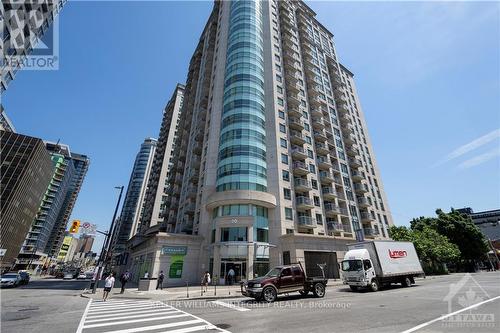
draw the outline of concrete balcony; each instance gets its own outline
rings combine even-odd
[[[288,16],[286,15],[280,15],[280,21],[281,23],[285,29],[287,28],[292,29],[296,29],[294,21]]]
[[[299,145],[303,145],[306,142],[305,137],[302,133],[302,132],[291,130],[290,133],[290,141],[295,144]]]
[[[314,208],[315,207],[313,202],[311,199],[311,198],[304,196],[298,196],[295,201],[297,210],[309,210]]]
[[[300,109],[296,108],[289,108],[287,109],[289,117],[295,117],[299,118],[302,117],[302,111]]]
[[[289,127],[291,128],[300,131],[304,130],[304,121],[299,118],[290,118],[288,119]]]
[[[355,192],[360,193],[364,193],[369,192],[369,189],[367,185],[363,183],[356,183],[355,182],[354,187]]]
[[[310,183],[307,179],[299,178],[295,178],[294,181],[295,191],[298,192],[307,192],[312,190],[311,181]]]
[[[375,221],[375,219],[370,212],[366,211],[361,211],[360,216],[362,222],[365,223],[369,223],[373,221]]]
[[[297,222],[299,227],[308,228],[315,228],[317,227],[317,223],[316,220],[311,217],[307,216],[298,216]]]
[[[360,181],[365,179],[365,177],[363,173],[361,171],[357,170],[352,170],[351,173],[351,178],[355,181]]]
[[[321,93],[318,87],[316,86],[309,86],[308,90],[308,94],[310,98],[315,98],[321,95]]]
[[[338,165],[334,163],[333,165],[332,163],[332,170],[334,174],[340,174],[340,172],[341,172],[339,167]]]
[[[300,78],[296,75],[295,71],[285,71],[285,75],[287,83],[293,84],[297,84],[298,83]]]
[[[328,155],[330,152],[330,150],[327,144],[320,142],[316,142],[315,145],[316,150],[317,154],[322,155]]]
[[[350,112],[349,111],[349,106],[345,103],[338,103],[337,105],[337,109],[339,112],[339,114],[346,113]]]
[[[326,106],[326,102],[322,99],[318,97],[314,98],[310,98],[309,101],[310,105],[316,108],[320,108],[324,106]]]
[[[295,83],[290,83],[287,81],[286,87],[287,91],[295,94],[299,93],[301,88]]]
[[[316,108],[311,108],[310,111],[312,116],[315,117],[319,118],[323,117],[323,113],[321,108],[315,107]]]
[[[363,231],[366,239],[367,238],[373,239],[375,238],[379,235],[378,231],[373,228],[363,228]]]
[[[334,181],[334,177],[333,174],[328,171],[320,171],[319,176],[320,174],[320,180],[322,184],[330,184]]]
[[[194,213],[196,209],[196,204],[194,203],[189,203],[189,204],[185,206],[185,213],[189,215],[195,214]]]
[[[195,187],[189,187],[186,192],[186,196],[190,198],[195,198],[197,194],[197,188]]]
[[[340,214],[340,207],[332,203],[325,203],[324,207],[325,209],[325,213],[327,217],[332,217],[339,216]]]
[[[363,197],[357,197],[357,202],[358,206],[363,208],[370,207],[371,205],[368,199],[369,198]]]
[[[349,158],[348,160],[350,165],[354,168],[357,168],[362,166],[362,162],[361,159],[357,158]]]
[[[343,186],[342,178],[340,176],[336,175],[335,176],[334,174],[333,181],[336,185]]]
[[[322,156],[318,156],[317,160],[318,166],[320,169],[329,171],[329,170],[332,166],[332,164],[329,158]]]
[[[289,94],[287,97],[288,106],[292,107],[293,108],[297,108],[301,105],[300,98],[297,94]]]
[[[304,149],[303,147],[295,146],[293,146],[292,149],[292,158],[295,160],[304,160],[308,157],[307,153]]]
[[[352,144],[356,143],[356,138],[354,134],[349,133],[344,135],[343,134],[344,142],[347,144]]]
[[[313,117],[312,121],[312,125],[315,129],[322,130],[325,128],[325,124],[324,119],[323,117]]]
[[[354,157],[359,156],[360,154],[360,152],[356,145],[352,145],[346,149],[346,152],[349,156]]]
[[[292,164],[293,172],[294,175],[299,175],[303,176],[308,174],[309,172],[308,166],[305,163],[297,161]]]
[[[338,197],[339,195],[337,191],[332,187],[322,187],[322,191],[323,197],[325,200],[332,200]]]
[[[316,140],[320,142],[325,142],[327,140],[327,136],[325,131],[323,130],[319,131],[313,131],[315,139]]]

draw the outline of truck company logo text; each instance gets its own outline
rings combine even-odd
[[[389,254],[390,258],[396,259],[401,258],[403,258],[407,256],[407,252],[403,250],[392,250],[392,252],[389,248]]]

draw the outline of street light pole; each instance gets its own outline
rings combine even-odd
[[[109,247],[111,246],[110,241],[113,237],[114,231],[114,226],[116,217],[123,192],[124,186],[119,187],[115,187],[115,189],[120,189],[120,193],[118,199],[113,216],[110,228],[106,235],[100,255],[98,260],[97,269],[98,267],[97,275],[95,275],[95,279],[94,284],[92,288],[92,293],[96,293],[97,285],[103,270],[106,266]]]

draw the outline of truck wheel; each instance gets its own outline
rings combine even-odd
[[[377,280],[375,279],[373,279],[370,284],[370,287],[371,291],[376,292],[379,290],[379,284]]]
[[[316,283],[313,287],[313,293],[315,297],[319,297],[320,298],[324,297],[325,293],[325,286],[321,283]]]
[[[277,297],[277,293],[275,289],[272,287],[265,287],[262,293],[262,299],[268,303],[273,302],[275,301]]]
[[[402,282],[403,283],[401,283],[403,287],[410,287],[411,285],[411,281],[409,277],[405,277]]]
[[[349,286],[352,291],[357,291],[358,290],[358,286],[351,285]]]
[[[308,295],[309,291],[307,290],[301,290],[299,291],[300,295],[304,296]]]

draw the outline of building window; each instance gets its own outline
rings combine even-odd
[[[286,133],[286,126],[283,124],[279,124],[279,128],[281,133]]]
[[[284,148],[287,148],[287,140],[286,140],[282,138],[280,138],[280,146]]]
[[[311,180],[312,188],[314,189],[318,189],[318,184],[316,180],[314,179]]]
[[[309,170],[310,172],[315,174],[316,173],[315,166],[314,164],[309,164]]]
[[[256,241],[259,242],[263,242],[268,243],[268,230],[266,229],[261,228],[257,228],[256,231]]]
[[[285,218],[288,220],[293,220],[293,212],[291,208],[287,208],[286,206],[285,211]]]
[[[321,214],[316,214],[316,218],[317,224],[318,224],[322,225],[323,223],[323,219]]]
[[[279,114],[279,118],[284,119],[285,119],[285,115],[284,111],[279,111],[278,114]]]
[[[320,204],[320,200],[318,196],[314,196],[313,198],[315,206],[319,207],[321,206]]]
[[[288,155],[284,154],[281,154],[281,159],[282,163],[286,164],[290,163],[288,161]]]
[[[282,179],[285,181],[290,181],[290,175],[288,171],[284,170],[282,170]]]
[[[247,228],[245,227],[232,227],[230,228],[221,228],[221,242],[236,241],[247,241]]]
[[[290,200],[291,198],[291,193],[290,189],[286,188],[283,188],[283,192],[284,196],[285,199]]]

